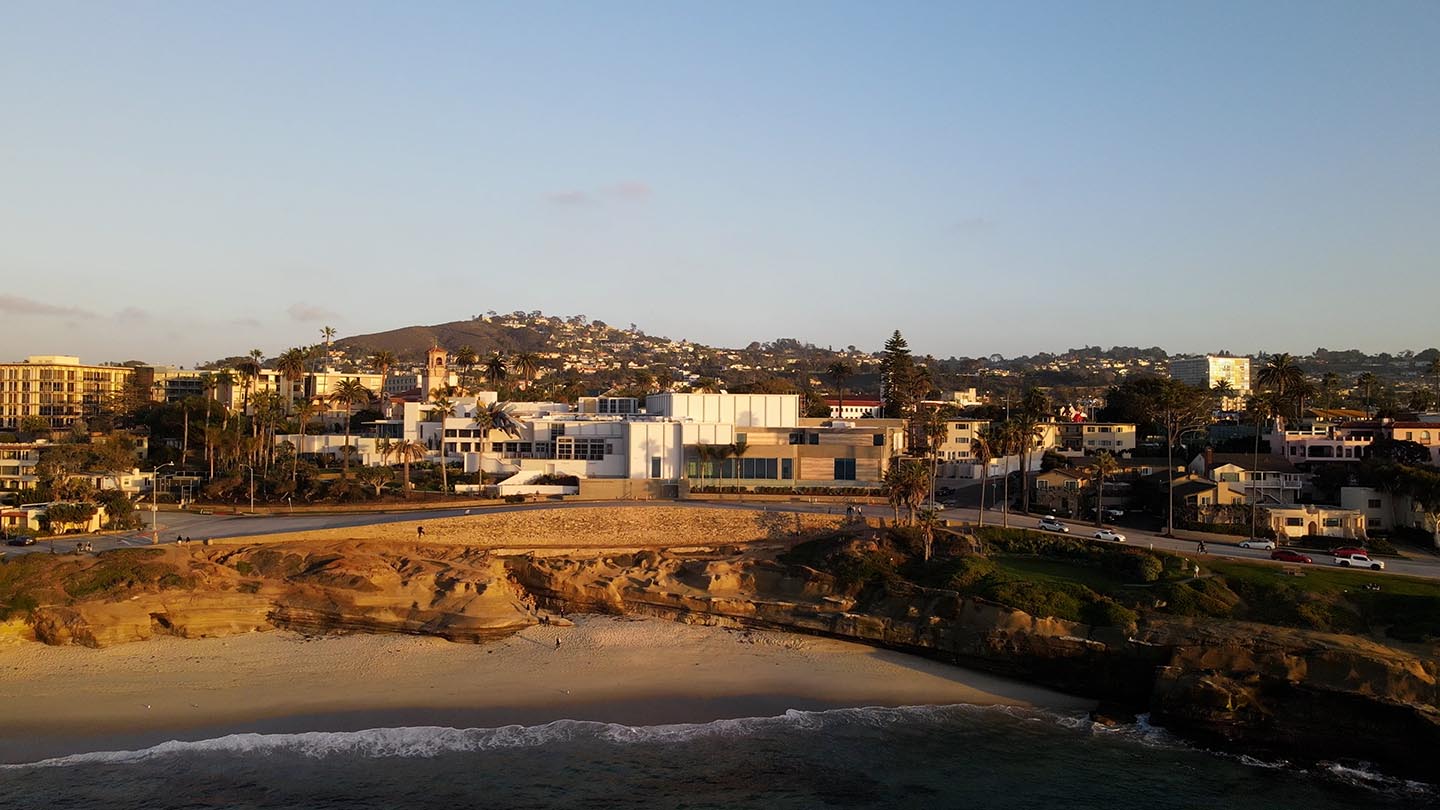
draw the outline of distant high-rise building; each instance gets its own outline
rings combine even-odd
[[[70,428],[77,420],[96,414],[110,400],[124,392],[133,372],[130,367],[83,365],[76,356],[35,355],[17,363],[0,363],[0,428],[18,429],[26,417],[42,417],[54,429]]]
[[[1227,409],[1237,409],[1243,406],[1244,399],[1251,393],[1251,361],[1249,357],[1237,357],[1225,355],[1205,355],[1201,357],[1174,359],[1170,363],[1170,374],[1173,379],[1194,386],[1209,389],[1222,381],[1229,384],[1233,392],[1221,406]]]

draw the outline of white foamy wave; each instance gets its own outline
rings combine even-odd
[[[31,767],[61,767],[91,764],[130,764],[177,756],[210,753],[243,754],[287,753],[316,758],[341,755],[380,758],[408,758],[431,757],[447,753],[529,748],[578,740],[597,740],[618,744],[676,742],[709,737],[743,737],[770,729],[820,730],[837,725],[883,726],[943,720],[977,712],[1034,713],[1024,709],[958,704],[941,706],[871,707],[811,711],[791,710],[780,716],[725,719],[704,723],[634,726],[590,721],[560,720],[536,726],[515,725],[492,728],[459,728],[432,726],[385,728],[340,732],[308,732],[285,734],[241,733],[197,741],[172,740],[139,750],[90,752],[48,759],[22,765],[0,765],[0,769]]]
[[[1437,786],[1423,782],[1384,775],[1373,770],[1365,763],[1349,765],[1331,762],[1322,762],[1318,765],[1330,777],[1340,782],[1373,790],[1398,797],[1413,798],[1432,798],[1440,797],[1440,791]]]

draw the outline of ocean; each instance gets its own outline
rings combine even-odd
[[[1434,786],[1380,776],[1358,764],[1323,763],[1306,768],[1207,752],[1181,743],[1142,721],[1113,729],[1092,724],[1086,717],[1031,709],[959,706],[790,711],[781,716],[642,727],[564,720],[541,725],[477,729],[418,727],[290,734],[236,734],[203,741],[165,743],[141,750],[89,753],[0,768],[0,808],[178,810],[182,808],[291,808],[347,810],[409,808],[955,808],[1222,808],[1228,809],[1414,807],[1440,802]]]

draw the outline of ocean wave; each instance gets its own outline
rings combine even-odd
[[[564,719],[534,726],[513,725],[491,728],[459,728],[436,726],[377,728],[358,731],[281,733],[240,733],[196,741],[171,740],[144,749],[82,753],[15,765],[0,765],[0,770],[101,764],[118,765],[146,762],[162,758],[209,753],[244,754],[286,753],[315,758],[346,755],[375,758],[407,758],[430,757],[448,753],[528,748],[592,739],[616,744],[671,743],[710,737],[744,737],[771,730],[819,731],[835,727],[911,725],[924,722],[937,722],[978,713],[999,713],[1014,716],[1036,716],[1050,713],[1015,707],[956,704],[936,706],[865,707],[812,711],[790,710],[779,716],[724,719],[703,723],[638,726]]]
[[[1440,797],[1440,790],[1433,784],[1386,775],[1372,769],[1368,763],[1343,764],[1332,762],[1322,762],[1317,765],[1327,777],[1342,783],[1375,791],[1398,798],[1427,798],[1432,799]]]

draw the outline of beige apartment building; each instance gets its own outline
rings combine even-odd
[[[37,355],[28,357],[22,362],[0,364],[0,429],[17,430],[25,418],[34,416],[44,418],[52,429],[68,429],[77,420],[97,413],[107,401],[124,392],[133,372],[130,367],[89,365],[81,364],[78,357]]]

